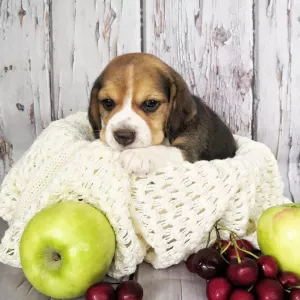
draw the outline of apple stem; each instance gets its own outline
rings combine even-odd
[[[59,253],[55,252],[54,254],[53,252],[53,257],[52,257],[54,261],[58,261],[62,258],[61,257]]]

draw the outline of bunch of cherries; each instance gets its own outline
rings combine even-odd
[[[129,280],[121,283],[115,291],[114,287],[108,283],[102,283],[96,284],[90,287],[87,292],[85,299],[88,300],[143,300],[143,290],[141,286],[137,281],[133,280]]]
[[[296,300],[300,300],[300,280],[294,273],[288,272],[279,272],[278,262],[271,256],[262,254],[259,250],[255,249],[249,241],[243,239],[239,239],[235,233],[231,232],[229,241],[220,239],[219,230],[224,230],[224,228],[215,227],[217,234],[217,241],[211,246],[200,250],[196,253],[191,255],[186,261],[186,265],[189,271],[198,275],[207,281],[206,293],[209,300],[281,300],[285,299]]]

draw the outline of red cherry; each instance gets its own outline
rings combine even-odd
[[[257,259],[257,262],[259,266],[259,268],[264,277],[271,278],[275,278],[278,272],[278,265],[276,259],[271,256],[267,255],[263,255]]]
[[[87,292],[86,295],[85,299],[88,300],[116,300],[116,293],[114,289],[110,284],[104,283],[100,283],[90,287]]]
[[[283,272],[281,273],[280,273],[277,279],[279,279],[278,280],[284,288],[290,288],[297,285],[300,285],[300,281],[296,274],[295,274],[291,272]]]
[[[234,285],[238,287],[247,287],[252,285],[257,281],[258,277],[258,267],[256,261],[249,258],[243,258],[239,264],[238,261],[231,261],[227,269],[227,276]]]
[[[241,250],[236,249],[232,246],[230,246],[227,251],[227,257],[230,261],[238,259],[237,258],[239,255],[239,258],[243,258],[247,256],[247,254],[246,253],[241,251]],[[238,254],[238,255],[237,257],[237,252]]]
[[[213,248],[217,250],[221,250],[228,246],[229,243],[230,245],[230,242],[225,240],[221,240],[218,242],[219,241],[214,242],[211,246],[211,248]]]
[[[290,294],[290,298],[288,299],[293,300],[300,300],[300,289],[294,289]]]
[[[232,246],[228,248],[227,252],[227,256],[229,260],[233,260],[239,258],[237,257],[241,258],[246,257],[248,254],[242,251],[243,250],[245,250],[249,252],[252,252],[254,248],[250,242],[246,240],[242,239],[236,242],[238,247],[242,250],[236,249]],[[237,254],[238,252],[238,255]]]
[[[263,255],[261,251],[259,249],[255,249],[251,251],[252,253],[258,257],[259,257]],[[253,256],[249,256],[252,258],[253,258]]]
[[[128,280],[130,281],[125,281],[120,284],[117,289],[118,299],[119,300],[142,300],[143,296],[143,290],[141,286],[137,281],[133,280]]]
[[[208,280],[215,277],[220,276],[223,274],[226,267],[226,264],[224,260],[218,251],[212,248],[203,248],[197,252],[193,258],[192,263],[193,267],[191,268],[202,278]]]
[[[193,264],[193,259],[195,255],[196,254],[191,254],[185,262],[187,268],[191,273],[195,273],[195,264]]]
[[[254,249],[253,245],[248,241],[244,239],[240,239],[242,240],[238,240],[237,243],[238,247],[242,249],[246,250],[250,252],[252,252]]]
[[[249,292],[245,290],[241,289],[237,289],[233,291],[229,299],[230,300],[255,300],[254,296]]]
[[[206,293],[209,300],[226,300],[228,299],[232,289],[232,285],[231,284],[226,278],[221,277],[217,277],[212,279],[208,282],[206,289]]]
[[[256,284],[255,289],[256,294],[259,300],[283,300],[284,298],[284,291],[282,287],[279,282],[273,279],[266,278],[261,280]]]

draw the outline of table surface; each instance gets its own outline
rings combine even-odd
[[[149,264],[143,263],[138,268],[134,276],[137,281],[141,284],[144,290],[144,300],[203,300],[207,299],[205,293],[205,281],[200,278],[196,275],[189,273],[184,264],[180,264],[164,270],[156,270],[151,266]],[[49,300],[49,298],[38,293],[29,283],[26,279],[21,269],[13,268],[0,263],[0,300]],[[2,238],[3,233],[7,226],[4,221],[0,218],[0,238]],[[84,298],[80,298],[80,300],[84,300]]]

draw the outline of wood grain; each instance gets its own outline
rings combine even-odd
[[[32,143],[36,137],[50,122],[50,108],[49,75],[50,70],[49,61],[49,6],[48,1],[20,0],[2,0],[0,8],[0,112],[0,145],[1,149],[0,160],[0,182],[2,181],[4,173],[8,171],[12,159],[16,160],[19,159]]]
[[[145,51],[157,55],[183,75],[192,91],[203,98],[211,107],[217,111],[236,133],[254,138],[268,145],[276,156],[285,184],[285,194],[296,202],[300,202],[300,18],[300,0],[255,0],[251,1],[231,0],[144,0],[140,1],[112,0],[56,0],[0,0],[0,183],[12,164],[21,157],[41,131],[53,120],[64,117],[79,110],[87,110],[89,93],[94,80],[109,61],[121,53]],[[205,283],[196,276],[189,273],[183,264],[164,270],[155,270],[147,264],[141,264],[135,278],[143,285],[146,300],[189,299],[205,299]],[[139,9],[143,9],[142,24]]]
[[[216,110],[229,125],[234,132],[247,136],[251,136],[252,118],[252,90],[251,85],[253,70],[252,55],[253,46],[252,1],[228,0],[203,1],[195,0],[166,0],[148,1],[144,0],[144,50],[158,56],[177,70],[185,79],[193,92],[203,98],[212,108]]]
[[[0,130],[0,182],[1,184],[1,181],[5,176],[7,174],[13,163],[12,155],[13,149],[12,145],[8,142],[4,140],[1,136],[4,136],[2,135]]]
[[[144,292],[144,300],[166,300],[170,299],[187,300],[206,300],[205,288],[206,286],[205,281],[198,276],[189,272],[183,263],[164,270],[155,270],[148,263],[144,263],[139,266],[139,269],[137,275],[138,282],[143,286]]]
[[[299,53],[300,45],[300,2],[294,0],[288,10],[289,18],[291,26],[290,31],[290,36],[291,44],[290,48],[291,66],[290,74],[291,80],[291,85],[289,93],[291,101],[291,122],[289,146],[288,169],[289,189],[291,197],[296,202],[300,202],[300,87],[300,57]]]
[[[254,115],[253,132],[254,138],[270,147],[277,158],[279,166],[285,185],[285,194],[294,201],[300,202],[300,94],[300,74],[299,70],[300,60],[299,54],[300,44],[300,5],[299,1],[272,1],[264,0],[256,2],[256,11],[255,38],[256,42],[255,67],[255,88]]]
[[[140,1],[131,1],[129,3],[124,0],[112,0],[108,1],[96,0],[86,0],[84,1],[53,1],[52,7],[53,41],[53,93],[54,109],[52,113],[55,119],[63,117],[79,110],[82,111],[87,111],[90,90],[94,81],[108,62],[116,56],[128,52],[138,52],[141,50],[140,31]]]

